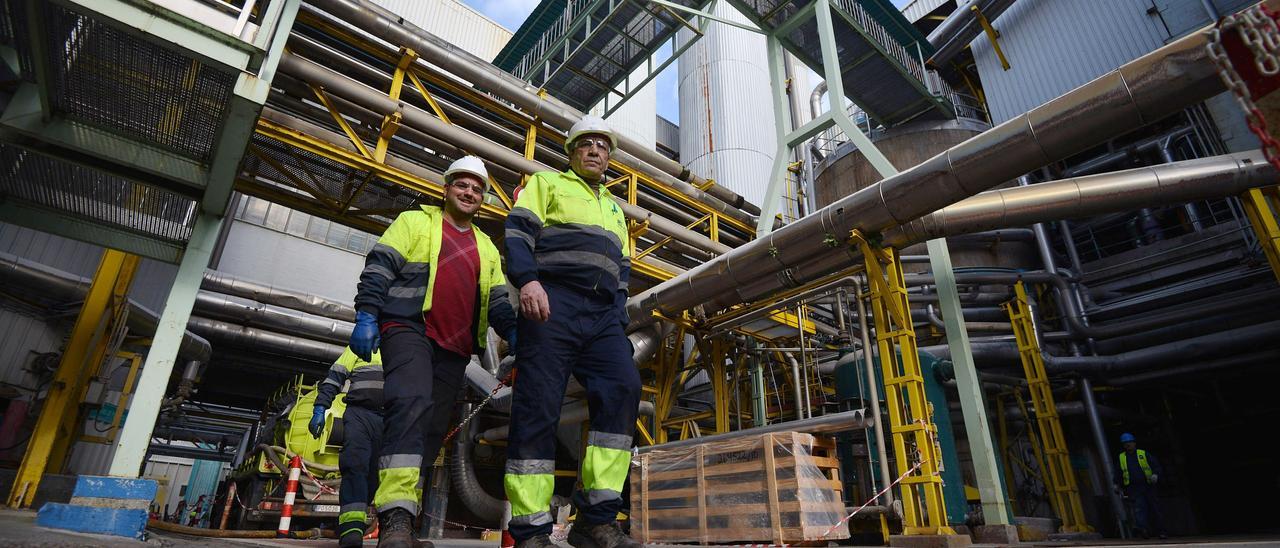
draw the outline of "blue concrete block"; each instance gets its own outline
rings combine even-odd
[[[38,526],[88,533],[113,535],[143,540],[148,517],[147,511],[136,509],[126,509],[77,506],[59,503],[47,503],[38,512],[36,522]]]
[[[157,481],[149,479],[144,479],[81,475],[77,479],[73,493],[74,497],[125,499],[136,499],[150,501],[155,498],[158,488]]]

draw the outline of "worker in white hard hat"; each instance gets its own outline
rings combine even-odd
[[[378,456],[379,483],[373,502],[379,511],[379,546],[399,548],[424,546],[413,533],[413,518],[418,512],[424,459],[435,460],[471,354],[484,349],[490,324],[511,343],[515,336],[515,311],[510,303],[498,251],[488,236],[471,223],[483,203],[490,179],[482,161],[472,155],[454,161],[445,173],[444,208],[425,205],[399,215],[368,254],[355,299],[356,321],[349,346],[356,355],[367,362],[375,351],[381,350],[384,381],[384,428]]]
[[[625,309],[631,252],[625,216],[604,184],[604,175],[616,142],[612,131],[600,117],[588,116],[572,126],[564,147],[570,158],[570,168],[563,172],[539,172],[530,177],[507,218],[505,235],[508,275],[520,293],[515,383],[504,482],[512,513],[509,529],[519,548],[551,547],[552,518],[549,507],[555,484],[556,431],[565,387],[571,372],[586,390],[590,416],[590,428],[580,474],[581,489],[572,498],[579,513],[567,541],[577,548],[627,548],[640,546],[620,530],[615,518],[622,506],[621,493],[627,477],[641,384],[625,329],[628,322]]]

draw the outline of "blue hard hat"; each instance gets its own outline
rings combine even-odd
[[[1127,432],[1120,435],[1120,442],[1123,443],[1136,442],[1136,437],[1132,434]]]

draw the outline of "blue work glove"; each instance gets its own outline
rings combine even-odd
[[[313,408],[313,415],[308,426],[308,429],[315,439],[319,439],[323,431],[325,423],[325,415],[327,408],[322,405],[315,405]]]
[[[513,329],[504,337],[508,347],[508,355],[515,356],[517,349],[517,330]]]
[[[359,310],[356,314],[356,323],[351,336],[350,345],[351,349],[358,357],[367,362],[372,360],[372,354],[378,350],[380,339],[377,318],[372,314]]]

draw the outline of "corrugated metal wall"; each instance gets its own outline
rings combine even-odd
[[[1159,17],[1147,13],[1150,0],[1019,0],[993,23],[1000,33],[1000,44],[1011,65],[1011,70],[1003,71],[986,36],[981,34],[971,45],[993,120],[997,124],[1023,113],[1163,45],[1168,36]]]
[[[772,101],[764,36],[726,25],[712,23],[703,38],[680,57],[678,87],[680,99],[680,159],[691,171],[730,189],[757,205],[763,200],[776,146]],[[717,16],[737,22],[748,23],[747,19],[726,3],[718,3],[714,12]],[[682,30],[682,39],[690,31]]]
[[[35,379],[26,373],[24,369],[36,353],[60,351],[74,317],[67,319],[60,325],[48,325],[39,314],[33,314],[31,310],[12,306],[0,309],[0,380],[27,388],[34,388]],[[92,278],[102,253],[101,247],[5,223],[0,223],[0,251],[11,254],[86,278]],[[176,266],[143,258],[135,277],[129,296],[158,313],[161,309],[176,274]]]
[[[145,465],[143,477],[157,480],[159,484],[157,500],[162,512],[167,504],[169,513],[175,511],[178,501],[183,500],[182,487],[188,483],[194,463],[193,459],[163,456],[153,456]]]
[[[432,33],[485,60],[492,60],[512,37],[514,33],[461,2],[456,0],[374,0],[374,2],[401,16],[406,20]]]

